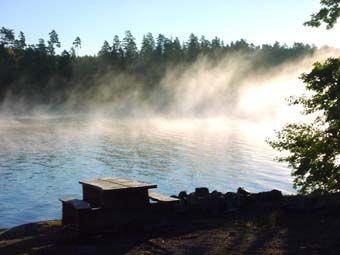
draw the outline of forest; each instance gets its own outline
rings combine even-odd
[[[61,50],[61,44],[58,33],[53,29],[49,34],[47,40],[40,38],[36,44],[28,44],[22,31],[17,34],[13,29],[2,27],[0,31],[0,105],[8,101],[15,102],[19,101],[28,109],[36,105],[51,105],[55,109],[69,100],[72,95],[78,95],[75,100],[73,96],[73,108],[79,107],[89,100],[101,102],[114,100],[135,90],[137,86],[141,98],[146,101],[150,101],[154,91],[159,91],[161,82],[168,70],[174,67],[184,68],[193,64],[200,58],[204,58],[213,65],[225,59],[237,56],[249,61],[250,65],[243,71],[245,76],[251,73],[266,72],[271,69],[314,53],[317,49],[314,45],[295,43],[291,46],[276,42],[272,44],[255,45],[243,39],[226,44],[219,37],[209,40],[204,36],[190,35],[187,41],[182,42],[177,38],[169,38],[162,34],[155,37],[150,33],[144,35],[139,48],[135,38],[130,31],[125,31],[125,36],[121,39],[116,35],[109,41],[105,41],[95,56],[77,54],[83,43],[80,37],[75,38],[73,45],[69,50]],[[94,92],[99,83],[110,83],[110,79],[117,79],[121,81],[114,84],[114,88],[99,95]],[[166,95],[161,95],[165,106],[167,100],[171,99]]]

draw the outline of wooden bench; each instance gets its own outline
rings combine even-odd
[[[91,209],[90,204],[85,201],[78,199],[67,197],[65,198],[58,199],[62,202],[62,223],[63,225],[72,224],[77,224],[79,221],[80,215],[84,212],[89,212]]]
[[[91,208],[89,204],[83,200],[68,197],[59,199],[63,204],[67,204],[73,207],[74,209],[79,210],[83,209],[87,209]]]
[[[116,228],[131,224],[141,224],[154,223],[174,214],[180,203],[179,199],[153,192],[149,192],[149,189],[157,188],[157,185],[136,181],[119,178],[105,178],[100,179],[80,181],[83,188],[83,200],[68,197],[59,199],[62,203],[62,224],[74,226],[76,230],[82,233],[101,231],[105,229]]]
[[[149,199],[153,201],[155,201],[161,203],[168,203],[177,202],[181,201],[179,199],[168,196],[154,192],[149,192]]]
[[[177,211],[176,209],[178,208],[180,200],[179,199],[168,196],[154,192],[149,192],[149,199],[155,203],[150,203],[150,212],[155,218],[162,217],[166,217],[173,214],[173,213]]]

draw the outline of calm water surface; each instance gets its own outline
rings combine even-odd
[[[74,196],[81,199],[81,187],[78,180],[112,176],[129,178],[158,184],[160,192],[167,194],[176,194],[181,190],[191,191],[198,186],[208,186],[211,190],[232,191],[241,185],[252,191],[261,191],[275,188],[287,193],[293,192],[289,168],[272,160],[275,152],[263,141],[273,130],[266,125],[242,121],[213,119],[207,120],[169,119],[135,120],[124,120],[104,118],[68,117],[32,117],[28,118],[0,118],[0,227],[8,227],[33,221],[57,218],[61,217],[61,205],[57,199],[64,196]]]

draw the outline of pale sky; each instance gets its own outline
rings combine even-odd
[[[59,0],[55,1],[37,0],[0,0],[1,15],[0,20],[0,26],[13,29],[17,34],[20,30],[25,33],[28,43],[35,44],[39,38],[48,39],[48,33],[54,28],[57,32],[63,48],[69,50],[75,37],[79,36],[82,41],[82,48],[79,54],[94,54],[98,52],[105,39],[111,43],[114,35],[118,34],[122,39],[125,30],[130,30],[137,40],[138,46],[144,33],[151,32],[156,36],[161,33],[169,37],[177,37],[184,42],[192,32],[199,36],[204,35],[209,39],[218,36],[227,43],[243,38],[255,44],[272,43],[276,41],[290,45],[294,42],[301,42],[313,44],[320,46],[326,45],[340,47],[340,25],[338,24],[331,30],[326,30],[324,26],[317,28],[304,27],[303,22],[309,19],[310,14],[320,9],[319,0],[189,0],[128,0],[122,1],[110,0]]]

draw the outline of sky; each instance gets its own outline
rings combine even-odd
[[[23,31],[29,44],[36,44],[39,38],[48,39],[48,33],[53,29],[57,31],[63,49],[70,49],[76,36],[80,37],[82,41],[81,55],[88,54],[96,54],[105,40],[111,43],[114,35],[124,36],[124,31],[130,30],[137,40],[139,46],[143,35],[151,31],[155,37],[160,33],[168,37],[178,37],[182,41],[186,41],[190,33],[194,33],[199,36],[204,35],[210,40],[216,36],[220,37],[226,44],[242,38],[257,45],[278,41],[290,45],[294,42],[302,42],[316,45],[320,47],[324,45],[340,47],[340,25],[338,24],[331,30],[326,30],[324,26],[320,28],[311,28],[303,26],[303,22],[308,20],[311,14],[320,8],[319,0],[189,0],[127,0],[123,1],[113,0],[60,0],[56,1],[36,0],[0,0],[0,27],[4,27],[14,29],[16,33]]]

